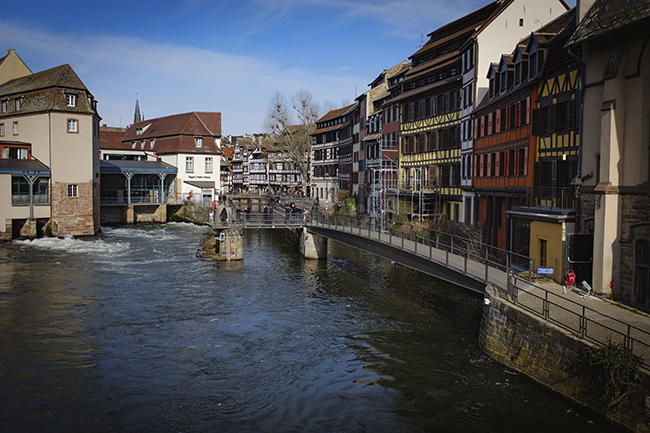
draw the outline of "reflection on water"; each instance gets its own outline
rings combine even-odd
[[[11,396],[0,407],[0,430],[12,432],[33,431],[163,431],[250,432],[355,431],[536,432],[559,431],[592,432],[618,431],[601,418],[497,365],[481,353],[476,344],[481,312],[481,297],[416,272],[331,242],[328,261],[304,260],[269,231],[250,231],[245,234],[245,261],[231,263],[202,261],[195,256],[204,228],[185,224],[107,228],[93,239],[43,239],[0,244],[0,396]]]

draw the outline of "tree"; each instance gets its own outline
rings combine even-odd
[[[313,100],[311,93],[305,90],[300,90],[288,101],[279,91],[270,100],[263,126],[268,134],[265,145],[271,150],[279,150],[285,152],[300,171],[304,191],[309,193],[310,181],[311,140],[310,134],[315,130],[315,124],[319,116],[319,107]]]

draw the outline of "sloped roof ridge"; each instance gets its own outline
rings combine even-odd
[[[32,91],[53,87],[60,87],[89,91],[68,63],[42,71],[14,79],[0,85],[0,94],[8,94]]]
[[[353,104],[348,105],[348,106],[333,110],[331,110],[322,117],[315,122],[319,123],[323,123],[322,122],[330,120],[334,118],[339,117],[347,112],[354,104]]]

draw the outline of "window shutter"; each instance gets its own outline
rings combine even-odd
[[[480,136],[480,137],[484,137],[485,133],[485,116],[482,116],[481,119]]]
[[[526,100],[526,124],[529,124],[530,122],[530,118],[531,106],[530,104],[531,100],[530,95]]]
[[[528,155],[529,147],[526,147],[524,151],[524,176],[526,176],[528,171]]]
[[[494,175],[495,177],[499,177],[500,173],[500,164],[501,162],[500,153],[495,153],[494,156],[496,160],[495,167],[495,171]]]
[[[478,119],[474,119],[474,137],[478,138],[479,137],[478,130],[478,124],[479,120]]]
[[[521,102],[517,102],[515,105],[515,110],[516,116],[515,123],[515,127],[520,127],[521,125]]]
[[[488,130],[487,134],[488,136],[492,134],[493,118],[493,113],[489,113],[488,116]]]
[[[491,172],[491,162],[492,154],[490,153],[488,154],[487,155],[487,162],[486,173],[487,171],[486,177],[490,177],[494,174],[492,173]]]
[[[473,156],[474,160],[473,173],[474,178],[478,177],[478,164],[479,166],[478,156],[476,155]]]
[[[538,109],[533,109],[532,112],[532,132],[531,130],[532,135],[539,135],[540,131],[539,119],[540,115],[540,110]]]
[[[484,177],[484,159],[483,155],[479,155],[479,162],[480,166],[479,171],[479,175],[480,177]]]
[[[495,126],[494,124],[495,132],[497,135],[500,131],[501,121],[501,109],[497,109],[495,115]]]
[[[556,130],[557,123],[556,119],[557,115],[557,105],[554,104],[550,106],[550,132],[555,132]]]

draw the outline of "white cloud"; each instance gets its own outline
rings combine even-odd
[[[34,28],[0,22],[0,39],[14,49],[34,72],[69,63],[98,101],[98,109],[104,123],[113,126],[132,124],[136,93],[139,97],[140,106],[146,118],[151,118],[189,111],[222,111],[223,133],[238,134],[260,132],[268,101],[277,90],[289,96],[301,88],[310,89],[317,101],[350,99],[357,83],[364,83],[364,78],[327,76],[299,68],[288,69],[274,63],[250,57],[227,54],[192,47],[157,44],[134,38],[106,36],[70,36],[53,34]]]

